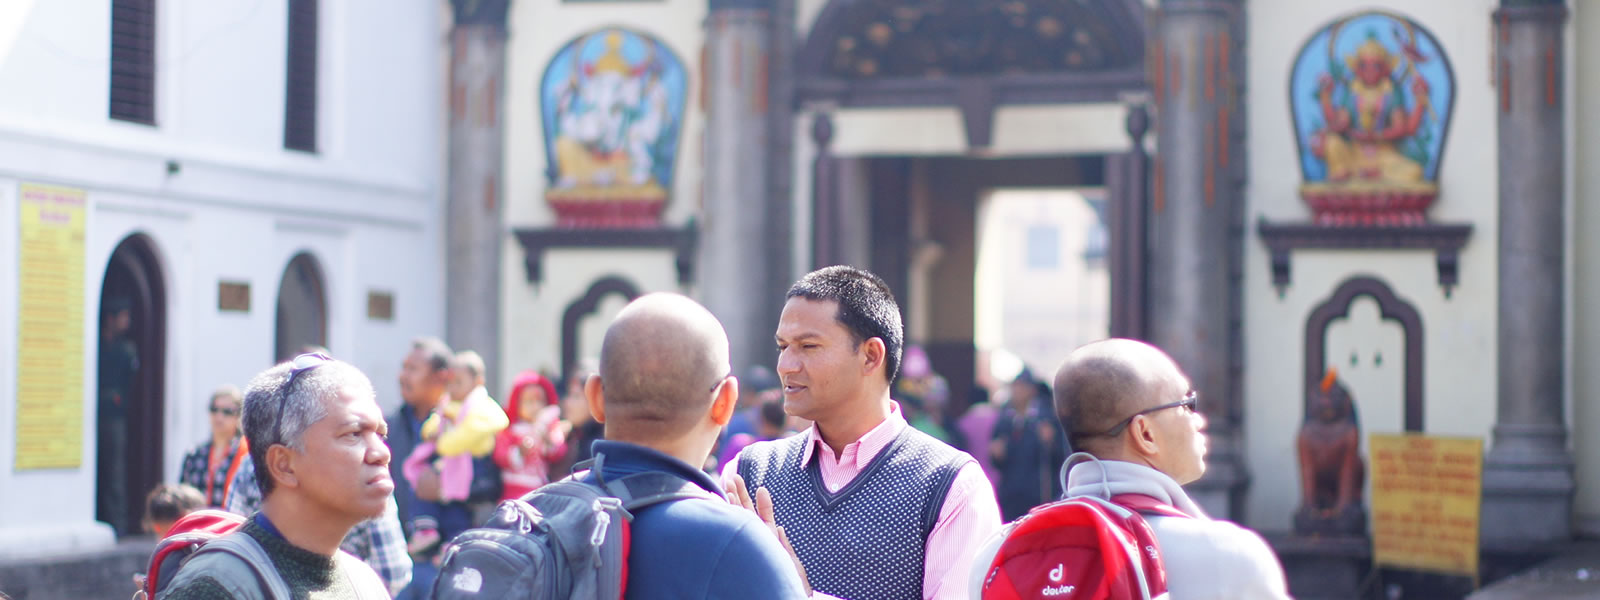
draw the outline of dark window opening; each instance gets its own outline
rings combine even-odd
[[[114,119],[153,125],[155,121],[155,0],[113,0],[111,15],[111,49],[109,115]]]
[[[316,0],[288,0],[288,24],[284,142],[286,148],[316,153],[317,123],[318,1]]]

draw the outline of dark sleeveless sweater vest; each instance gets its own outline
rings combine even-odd
[[[738,470],[752,491],[765,486],[773,496],[776,523],[784,528],[815,590],[850,600],[922,600],[926,544],[955,476],[963,465],[974,460],[968,455],[907,425],[855,478],[834,493],[828,491],[821,477],[820,459],[814,455],[805,468],[800,467],[803,452],[820,452],[820,445],[807,446],[806,432],[784,439],[750,445],[741,452]]]

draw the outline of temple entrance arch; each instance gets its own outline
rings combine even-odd
[[[893,287],[906,313],[908,341],[924,344],[935,367],[951,384],[951,412],[962,410],[977,378],[974,297],[978,207],[992,189],[1089,188],[1104,199],[1111,335],[1144,337],[1145,229],[1149,165],[1143,139],[1151,124],[1145,108],[1145,3],[1135,0],[1083,3],[1067,0],[1016,3],[832,0],[823,7],[804,39],[796,42],[793,62],[794,136],[811,142],[795,146],[808,153],[811,171],[794,177],[804,217],[795,230],[813,266],[848,262],[873,269]]]

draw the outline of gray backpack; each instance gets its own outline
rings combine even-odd
[[[454,537],[443,556],[432,597],[438,600],[513,600],[620,599],[625,591],[624,571],[632,512],[662,502],[694,498],[724,500],[690,481],[668,473],[652,471],[633,474],[607,482],[600,475],[605,456],[601,455],[574,467],[579,470],[593,463],[594,483],[579,481],[576,475],[542,487],[519,499],[503,501],[486,524]]]

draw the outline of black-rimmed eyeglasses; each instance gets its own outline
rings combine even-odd
[[[1186,409],[1190,414],[1197,412],[1198,395],[1194,390],[1190,390],[1182,399],[1178,401],[1160,405],[1139,411],[1120,422],[1115,426],[1101,433],[1087,434],[1087,437],[1114,437],[1120,434],[1124,429],[1130,425],[1133,419],[1139,416],[1153,413],[1168,409],[1182,407]]]
[[[324,354],[315,352],[302,354],[293,359],[288,378],[280,389],[280,395],[279,410],[273,427],[271,431],[274,437],[282,437],[281,427],[287,407],[287,400],[298,375],[332,362],[332,358]],[[283,444],[286,440],[278,439],[273,442]]]
[[[717,391],[732,374],[733,373],[729,372],[716,380],[711,386],[709,391],[713,393]]]

